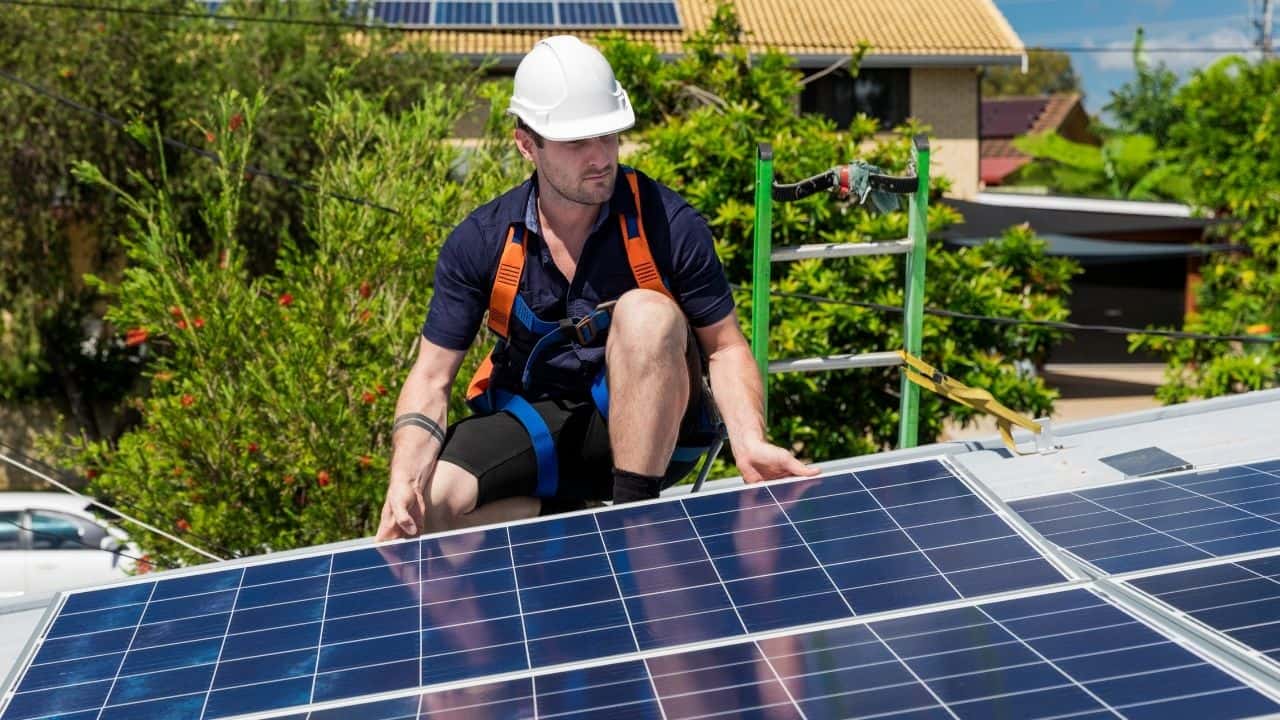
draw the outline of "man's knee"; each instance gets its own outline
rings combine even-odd
[[[426,503],[427,523],[431,531],[453,529],[460,526],[461,517],[475,508],[478,495],[478,479],[473,475],[459,466],[446,461],[441,461],[437,464],[425,495]]]
[[[667,355],[673,347],[682,349],[688,332],[687,322],[679,306],[670,298],[652,290],[638,289],[622,294],[613,310],[608,342],[612,347],[625,346],[628,355],[634,353],[647,354],[656,350]]]

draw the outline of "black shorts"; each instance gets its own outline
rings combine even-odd
[[[478,506],[509,497],[534,497],[537,483],[537,460],[529,434],[520,422],[507,413],[468,416],[449,427],[440,459],[455,464],[479,479]],[[548,399],[530,403],[546,423],[554,441],[559,467],[559,480],[555,498],[574,501],[598,501],[611,499],[613,487],[613,461],[607,425],[592,401],[571,401]],[[707,426],[705,411],[714,412],[696,341],[690,332],[691,357],[688,364],[694,380],[691,384],[689,404],[682,420],[678,445],[708,444],[715,431]],[[664,487],[680,480],[698,464],[696,460],[675,462],[668,467]]]

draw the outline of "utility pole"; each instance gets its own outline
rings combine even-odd
[[[1261,0],[1262,5],[1261,18],[1253,22],[1258,30],[1258,44],[1264,60],[1269,59],[1273,56],[1274,49],[1272,36],[1274,5],[1274,0]]]

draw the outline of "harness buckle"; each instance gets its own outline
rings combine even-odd
[[[559,321],[560,329],[581,346],[588,346],[598,338],[609,327],[611,316],[611,311],[617,300],[602,303],[590,314],[576,321],[567,318]]]

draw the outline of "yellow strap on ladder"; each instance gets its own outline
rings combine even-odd
[[[967,386],[941,372],[922,360],[904,351],[898,351],[906,366],[904,370],[907,378],[918,385],[961,404],[995,417],[1002,439],[1010,451],[1018,455],[1035,454],[1017,449],[1012,434],[1012,425],[1017,425],[1039,435],[1044,431],[1040,424],[1002,405],[988,391]]]

